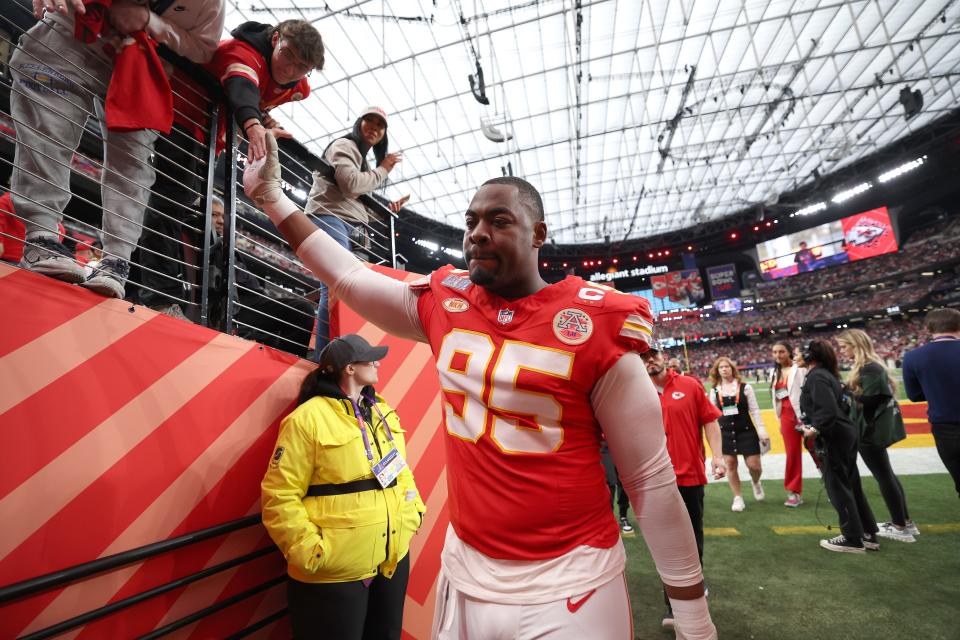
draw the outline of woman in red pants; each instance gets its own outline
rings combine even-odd
[[[799,398],[806,372],[793,362],[793,350],[787,342],[778,341],[773,345],[772,352],[775,363],[775,372],[771,386],[775,412],[780,422],[780,429],[785,448],[786,458],[784,485],[788,493],[783,506],[795,508],[802,504],[802,469],[803,435],[797,430],[799,407]]]

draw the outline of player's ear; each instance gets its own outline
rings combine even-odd
[[[533,233],[533,247],[539,249],[545,244],[547,236],[547,227],[545,221],[539,221],[534,224]]]

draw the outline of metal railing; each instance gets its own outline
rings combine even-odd
[[[246,517],[126,551],[13,584],[0,587],[0,606],[51,590],[64,587],[91,576],[114,570],[220,536],[261,524],[260,515]],[[41,640],[54,637],[96,621],[143,602],[238,566],[272,554],[280,555],[275,546],[269,545],[248,553],[97,608],[21,637],[21,640]],[[144,638],[159,638],[282,583],[285,579],[285,575],[279,575],[258,585],[201,609],[150,632]],[[273,613],[238,632],[235,637],[242,637],[286,615],[285,609]]]
[[[0,80],[0,106],[8,90],[11,106],[0,118],[8,118],[15,135],[0,134],[0,138],[16,145],[15,158],[0,143],[0,167],[13,173],[10,191],[15,206],[9,214],[26,226],[25,250],[38,245],[33,236],[61,237],[55,220],[62,220],[65,244],[94,245],[94,258],[126,261],[130,267],[124,298],[173,314],[180,310],[189,320],[306,357],[314,326],[321,339],[329,334],[328,318],[322,308],[318,316],[319,282],[306,270],[264,214],[244,199],[241,180],[246,144],[238,141],[232,114],[222,114],[223,95],[216,80],[199,67],[160,46],[161,57],[176,70],[172,79],[176,125],[169,135],[126,136],[105,130],[103,100],[109,80],[99,59],[85,68],[48,43],[59,26],[51,17],[24,32],[22,27],[31,22],[30,9],[15,0],[5,0],[0,18],[0,47],[11,55],[2,62],[7,72]],[[373,214],[353,238],[336,238],[372,264],[396,266],[395,214],[369,194],[357,199]],[[298,144],[283,140],[280,153],[284,179],[292,194],[309,192],[315,180],[323,180],[324,162]],[[224,207],[222,230],[211,216],[218,196]],[[23,239],[0,231],[0,242],[15,244]],[[226,143],[218,156],[215,143],[222,132]],[[96,262],[87,267],[87,277],[95,273]]]

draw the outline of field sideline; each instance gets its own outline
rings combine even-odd
[[[878,640],[884,638],[916,638],[926,640],[960,640],[960,625],[955,621],[960,592],[960,504],[947,474],[901,476],[911,513],[922,532],[914,545],[883,540],[880,552],[860,555],[830,553],[818,547],[818,539],[836,535],[836,517],[819,480],[807,480],[806,503],[797,510],[782,507],[783,484],[775,479],[763,482],[769,499],[757,504],[748,494],[746,512],[730,512],[730,492],[725,484],[711,484],[706,488],[705,513],[706,536],[704,565],[712,614],[722,640]],[[640,535],[624,540],[628,555],[628,574],[636,638],[673,638],[673,633],[659,628],[664,608],[657,574]],[[865,491],[879,520],[887,519],[887,513],[874,481],[864,478]]]

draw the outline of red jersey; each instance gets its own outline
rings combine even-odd
[[[260,94],[259,110],[266,111],[289,102],[303,100],[310,94],[309,82],[304,78],[291,87],[281,86],[273,80],[266,58],[252,45],[237,39],[229,39],[220,42],[212,60],[203,66],[223,84],[231,77],[242,77],[252,82],[258,87]],[[175,91],[175,122],[191,131],[202,141],[206,139],[205,123],[207,111],[204,98],[207,94],[195,84],[188,80],[176,73],[172,81]],[[225,144],[225,126],[226,108],[221,108],[218,129],[218,152]]]
[[[668,370],[668,377],[661,396],[661,404],[667,442],[667,449],[675,470],[678,486],[690,486],[705,485],[707,481],[705,470],[705,451],[703,443],[702,426],[719,418],[722,414],[708,398],[702,385],[698,379]]]
[[[428,284],[419,285],[418,314],[436,359],[443,399],[451,522],[459,538],[489,557],[510,560],[537,560],[557,557],[580,545],[609,549],[620,539],[611,511],[599,450],[601,433],[589,397],[596,383],[626,351],[646,351],[652,324],[648,303],[643,298],[626,295],[572,276],[521,299],[508,301],[471,282],[464,271],[447,266],[432,273]]]

